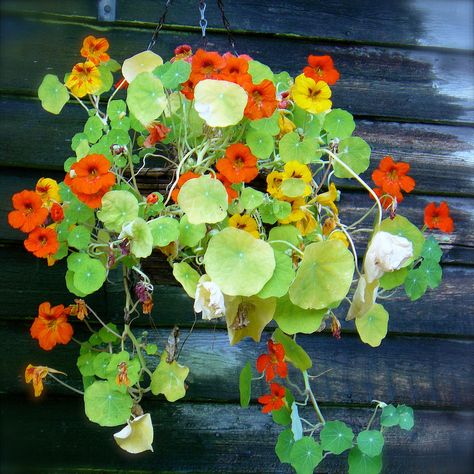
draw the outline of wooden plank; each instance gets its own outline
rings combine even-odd
[[[384,1],[375,8],[372,2],[353,2],[349,0],[334,0],[328,3],[315,3],[308,0],[292,0],[291,7],[283,0],[261,1],[243,0],[239,2],[225,2],[225,11],[233,30],[246,33],[277,34],[329,39],[344,42],[387,43],[404,45],[472,49],[474,45],[472,25],[473,7],[469,0],[453,0],[448,3],[441,0],[410,0],[403,2],[396,0]],[[14,0],[3,0],[3,10],[48,13],[68,17],[86,17],[89,21],[97,18],[97,9],[93,2],[42,0],[40,4],[33,0],[24,0],[20,3]],[[164,6],[152,0],[140,0],[132,2],[118,0],[116,20],[133,24],[157,22]],[[188,0],[175,0],[170,6],[165,25],[197,26],[199,14],[195,6],[190,6]],[[205,10],[210,27],[223,28],[219,10],[212,4]]]
[[[466,308],[474,307],[474,267],[444,266],[443,283],[436,290],[430,291],[421,299],[413,302],[407,298],[402,290],[383,303],[391,317],[389,327],[390,333],[445,335],[469,337],[474,335],[474,318],[469,318],[465,312]],[[23,319],[30,319],[36,315],[38,306],[42,302],[47,300],[54,304],[70,304],[74,297],[67,290],[64,281],[66,267],[64,262],[58,262],[54,267],[47,267],[46,263],[28,254],[20,245],[0,245],[0,258],[3,270],[0,275],[0,319],[6,320]],[[194,323],[193,300],[178,286],[167,286],[156,284],[154,294],[155,303],[151,318],[156,327],[171,327],[176,324],[183,328],[188,328]],[[121,284],[108,283],[104,290],[86,298],[87,302],[100,315],[119,323],[123,320],[124,295]],[[344,332],[354,332],[354,323],[341,320]],[[348,308],[344,305],[335,311],[343,319]],[[141,318],[135,323],[145,326],[150,326],[150,319]],[[209,327],[208,323],[197,319],[197,327]],[[217,327],[224,327],[223,322],[217,321]],[[27,285],[24,275],[28,275]],[[108,278],[113,281],[114,276]]]
[[[372,147],[372,164],[366,176],[378,165],[379,161],[384,155],[392,154],[396,160],[404,160],[412,165],[411,173],[417,182],[417,192],[432,194],[458,194],[474,196],[474,136],[473,129],[465,127],[385,122],[377,122],[362,120],[357,122],[356,133],[366,140]],[[73,154],[70,145],[72,136],[82,129],[86,118],[84,110],[78,106],[67,105],[59,117],[48,113],[41,108],[39,101],[18,99],[13,97],[3,97],[0,101],[0,106],[4,114],[9,119],[4,121],[0,134],[0,139],[3,144],[1,166],[31,167],[45,169],[62,169],[64,160]],[[24,129],[28,129],[28,138],[26,141]],[[44,134],[45,129],[49,132],[46,141]]]
[[[307,53],[316,52],[332,55],[343,79],[334,86],[333,94],[334,106],[346,109],[359,116],[396,118],[406,121],[452,122],[474,123],[474,99],[471,92],[474,85],[474,55],[450,51],[412,50],[391,48],[324,45],[313,41],[295,41],[283,38],[263,38],[256,36],[243,36],[239,38],[239,49],[272,66],[275,71],[288,69],[293,74],[299,73],[306,60]],[[5,15],[2,19],[1,35],[4,46],[1,51],[2,68],[13,73],[2,75],[0,87],[6,91],[32,93],[38,86],[45,73],[55,73],[62,77],[80,57],[78,53],[82,38],[98,29],[95,25],[70,23],[31,21]],[[149,41],[150,30],[104,26],[99,31],[110,39],[112,55],[120,61],[145,48]],[[175,46],[184,42],[198,45],[199,35],[195,33],[165,31],[161,34],[157,50],[166,58],[170,56]],[[208,48],[226,50],[227,46],[225,35],[210,38]]]
[[[288,464],[281,465],[274,452],[277,436],[282,428],[272,423],[271,418],[258,412],[258,407],[252,406],[246,410],[234,405],[148,403],[143,407],[151,414],[155,430],[154,451],[132,456],[120,450],[113,440],[112,434],[121,428],[102,428],[89,422],[84,415],[82,403],[78,400],[48,398],[41,400],[2,398],[0,411],[2,420],[0,450],[3,468],[10,473],[28,472],[69,473],[78,472],[127,473],[150,472],[157,473],[214,472],[237,473],[293,473]],[[474,417],[471,412],[448,412],[415,410],[416,425],[410,433],[394,428],[384,433],[385,441],[383,460],[384,472],[394,474],[470,474],[473,461]],[[349,424],[356,432],[363,429],[371,413],[366,409],[326,408],[327,419],[340,419]],[[326,457],[316,472],[323,473],[347,472],[347,455]]]
[[[400,336],[388,337],[377,350],[362,343],[357,336],[346,335],[339,341],[324,333],[310,336],[299,335],[298,340],[315,363],[311,373],[316,374],[332,368],[330,373],[318,380],[317,398],[323,402],[337,404],[368,404],[373,399],[398,402],[420,407],[473,408],[472,389],[474,342],[466,340]],[[238,401],[238,374],[248,359],[254,365],[259,354],[267,349],[263,342],[258,345],[246,339],[234,347],[229,346],[227,332],[211,328],[207,330],[195,328],[184,346],[179,361],[191,368],[187,381],[190,386],[185,400]],[[78,346],[73,342],[64,347],[58,347],[50,352],[43,352],[29,334],[29,324],[0,321],[0,329],[4,350],[0,365],[4,377],[0,393],[25,393],[32,388],[25,386],[22,375],[28,362],[34,365],[46,365],[68,373],[68,383],[78,388],[82,387],[82,379],[75,365],[78,354]],[[148,329],[148,340],[163,348],[170,331]],[[60,386],[48,383],[48,393],[64,394],[67,390]],[[259,386],[253,392],[253,397],[264,394],[265,382],[261,381]],[[88,336],[82,331],[76,330],[76,338],[83,340]],[[158,361],[153,357],[149,359],[152,370]],[[182,341],[187,332],[183,330]]]

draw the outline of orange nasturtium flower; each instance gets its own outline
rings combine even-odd
[[[232,82],[237,82],[240,78],[240,80],[245,79],[251,81],[252,77],[248,73],[248,61],[240,57],[236,57],[232,55],[228,55],[230,56],[225,56],[226,62],[225,66],[221,72],[220,78]]]
[[[37,183],[35,189],[36,193],[40,196],[44,204],[49,208],[53,202],[60,202],[61,200],[59,192],[59,186],[56,180],[49,178],[40,178]]]
[[[63,304],[52,307],[49,302],[44,302],[39,306],[38,315],[35,319],[30,329],[30,334],[34,339],[38,339],[40,347],[45,350],[51,350],[57,344],[66,344],[71,340],[73,333],[73,327],[66,321],[69,314],[69,308],[65,308]]]
[[[68,87],[75,96],[81,98],[88,94],[94,94],[99,91],[100,87],[102,86],[102,82],[99,70],[92,61],[86,61],[83,63],[78,63],[74,66],[65,83],[66,87]]]
[[[245,89],[248,95],[248,101],[244,111],[244,115],[251,120],[255,120],[269,117],[273,114],[277,107],[278,103],[276,96],[276,89],[273,83],[270,80],[266,79],[259,84],[254,84],[246,80],[243,80],[240,85]]]
[[[263,405],[262,412],[265,413],[269,413],[274,410],[278,410],[282,408],[285,404],[285,400],[284,400],[286,389],[282,386],[276,383],[270,383],[271,394],[267,394],[262,396],[258,398],[258,402]]]
[[[231,188],[232,182],[228,180],[225,176],[220,173],[216,173],[216,177],[225,187],[228,197],[228,201],[229,205],[232,201],[232,200],[238,197],[238,193],[235,189]]]
[[[245,231],[249,233],[254,237],[258,239],[260,236],[257,223],[250,215],[242,215],[236,214],[229,218],[229,226]]]
[[[44,227],[38,227],[32,231],[24,242],[25,248],[39,258],[46,258],[55,254],[59,248],[59,243],[56,231],[50,227],[42,228]]]
[[[438,229],[446,233],[451,233],[454,229],[454,224],[453,220],[450,215],[449,205],[445,202],[443,200],[437,208],[434,202],[427,205],[424,211],[424,222],[426,226],[430,229]]]
[[[180,176],[177,183],[176,187],[172,190],[171,197],[175,203],[177,203],[180,190],[180,189],[188,180],[201,177],[200,176],[200,175],[195,173],[191,171],[188,171]]]
[[[61,222],[64,218],[64,211],[61,205],[56,202],[52,204],[50,211],[51,216],[52,220],[56,223]]]
[[[226,149],[225,157],[216,162],[216,169],[225,176],[231,183],[239,183],[243,182],[247,183],[253,180],[258,174],[258,170],[256,166],[257,162],[257,158],[252,153],[249,147],[242,144],[238,143],[230,146]]]
[[[155,144],[164,140],[171,129],[162,124],[158,122],[156,122],[147,127],[149,134],[144,142],[143,146],[146,148],[152,148]]]
[[[198,49],[192,58],[191,68],[191,76],[199,80],[204,79],[217,79],[218,75],[225,66],[227,61],[218,53],[211,51],[206,51],[202,49]]]
[[[296,104],[302,109],[311,113],[319,113],[327,111],[331,109],[332,105],[330,98],[332,93],[327,83],[321,80],[317,81],[302,74],[295,78],[295,82],[291,90],[291,95]]]
[[[110,60],[110,56],[106,52],[109,48],[109,41],[105,38],[96,38],[90,34],[84,39],[82,48],[80,52],[81,56],[82,56],[96,65],[98,65],[102,62],[106,62]]]
[[[93,154],[85,157],[72,165],[70,171],[66,175],[64,182],[73,192],[78,198],[81,201],[91,208],[96,208],[100,207],[103,195],[108,192],[115,183],[116,179],[114,174],[110,172],[111,162],[103,155],[97,154]]]
[[[84,300],[80,299],[74,299],[75,303],[70,305],[69,308],[69,314],[73,316],[76,316],[79,320],[83,321],[86,316],[88,316],[88,309],[86,304]]]
[[[43,207],[43,203],[40,196],[33,191],[28,190],[24,190],[19,193],[14,194],[12,197],[12,203],[15,210],[10,212],[8,215],[8,219],[9,225],[22,231],[28,233],[44,223],[48,216],[48,210]]]
[[[33,383],[34,393],[35,397],[39,397],[44,389],[43,380],[49,373],[53,373],[64,374],[64,373],[54,369],[44,366],[34,366],[30,363],[25,370],[25,383]]]
[[[388,195],[396,198],[397,202],[401,202],[403,199],[402,191],[409,193],[415,188],[415,180],[406,174],[410,171],[410,164],[403,162],[394,162],[391,156],[385,156],[380,163],[378,169],[374,170],[372,174],[372,179],[377,187],[373,191],[379,196]],[[387,208],[390,203],[390,199],[382,201],[383,206]]]
[[[285,379],[288,373],[288,368],[286,362],[284,361],[285,353],[283,345],[279,343],[275,343],[270,339],[267,344],[268,346],[268,353],[259,356],[256,362],[256,368],[259,373],[265,372],[266,381],[268,382],[274,379],[276,375]]]
[[[340,77],[339,73],[334,67],[333,61],[331,57],[327,55],[322,56],[308,55],[308,66],[304,68],[303,72],[305,76],[309,77],[316,81],[323,81],[330,85],[334,85]]]

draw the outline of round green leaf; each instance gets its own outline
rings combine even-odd
[[[151,73],[159,66],[163,64],[162,58],[158,55],[149,50],[146,50],[135,55],[125,60],[122,66],[122,75],[129,84],[135,81],[136,78],[142,73]]]
[[[227,193],[223,184],[218,179],[213,179],[209,176],[201,176],[201,177],[189,180],[181,187],[178,197],[178,204],[188,217],[188,221],[192,224],[215,223],[222,221],[227,216],[228,202]]]
[[[70,270],[66,271],[65,279],[66,284],[68,291],[82,298],[88,295],[85,293],[79,290],[74,284],[74,272]]]
[[[130,141],[130,137],[127,130],[119,128],[114,128],[109,131],[106,137],[108,147],[110,150],[110,146],[115,145],[128,146]]]
[[[207,229],[205,224],[193,224],[189,223],[189,218],[185,214],[181,219],[179,225],[179,241],[182,246],[189,247],[194,247],[199,244],[199,243],[206,234]]]
[[[279,251],[275,251],[274,254],[276,266],[272,276],[259,293],[258,296],[263,299],[271,297],[281,297],[287,293],[289,287],[294,279],[295,273],[293,266],[291,257]]]
[[[284,180],[281,184],[280,188],[282,192],[285,196],[292,197],[302,196],[305,190],[307,185],[303,179],[299,178],[289,178]]]
[[[355,321],[356,328],[362,341],[367,344],[373,347],[378,347],[383,339],[387,335],[389,315],[382,305],[378,304],[374,304],[368,311],[367,313],[360,317],[357,317]]]
[[[370,160],[371,148],[364,140],[359,137],[349,137],[340,141],[338,148],[338,157],[357,174],[359,174],[367,170]],[[351,178],[352,176],[347,170],[335,161],[334,166],[334,173],[337,178]]]
[[[125,101],[121,100],[113,100],[107,104],[107,115],[111,121],[119,121],[123,119],[126,115],[127,109]]]
[[[384,444],[384,440],[383,436],[381,432],[376,430],[364,430],[358,434],[357,439],[357,446],[360,451],[370,457],[374,457],[380,455],[382,451]]]
[[[104,223],[105,227],[109,230],[115,232],[120,233],[123,225],[133,220],[138,217],[139,206],[136,198],[131,192],[120,190],[112,190],[105,194],[102,199],[102,205],[101,209],[97,211],[97,216],[100,221]]]
[[[171,63],[169,62],[165,63],[154,70],[153,72],[162,82],[164,87],[170,89],[175,89],[181,84],[188,80],[191,72],[191,65],[186,61],[182,60],[178,60]]]
[[[75,196],[72,196],[70,200],[69,206],[65,207],[65,216],[73,223],[84,223],[93,219],[94,217],[94,211],[76,198]]]
[[[423,296],[427,289],[428,285],[428,281],[426,273],[420,268],[416,269],[411,269],[408,273],[404,283],[405,292],[413,302]]]
[[[124,226],[120,235],[120,239],[126,237],[130,242],[130,252],[137,258],[146,258],[152,253],[153,243],[153,238],[150,227],[147,224],[142,218],[136,218],[131,222]]]
[[[441,282],[442,278],[442,267],[436,261],[432,260],[424,259],[422,263],[419,268],[420,272],[424,272],[428,286],[433,289],[439,286]]]
[[[289,290],[290,299],[292,303],[305,309],[321,309],[333,306],[344,299],[348,292],[351,285],[354,271],[354,259],[352,254],[340,240],[328,240],[322,242],[312,243],[305,248],[303,259],[297,271],[295,279]]]
[[[391,427],[395,426],[399,424],[399,415],[397,409],[392,404],[388,405],[383,408],[380,420],[381,426],[387,427]]]
[[[212,281],[216,283],[224,294],[231,295],[251,296],[258,293],[272,276],[276,265],[273,250],[267,242],[257,239],[247,232],[232,227],[228,227],[212,237],[209,242],[204,258],[206,272]]]
[[[322,447],[311,437],[306,436],[294,443],[290,453],[290,461],[292,466],[294,467],[298,474],[313,474],[315,468],[322,461]]]
[[[275,447],[275,451],[281,463],[290,463],[290,454],[292,449],[295,442],[291,429],[286,429],[279,434],[277,442]]]
[[[399,417],[399,424],[400,428],[408,431],[412,429],[414,425],[414,414],[412,408],[405,405],[398,405],[397,410]]]
[[[312,162],[316,156],[316,150],[318,147],[316,140],[310,137],[307,137],[301,140],[299,134],[293,131],[286,134],[282,137],[279,143],[279,149],[280,157],[285,163],[294,160],[306,164]]]
[[[95,375],[103,379],[107,379],[108,375],[107,370],[109,364],[112,356],[109,352],[101,352],[96,355],[93,361],[93,365],[94,375]]]
[[[287,295],[285,295],[278,299],[274,318],[281,330],[287,334],[294,335],[292,334],[300,333],[311,334],[318,330],[326,313],[326,309],[316,310],[310,309],[306,310],[293,304]]]
[[[248,98],[246,91],[240,86],[234,83],[222,80],[204,79],[197,84],[194,90],[194,108],[202,119],[211,127],[225,127],[237,124],[243,117]]]
[[[124,393],[111,389],[107,381],[96,381],[86,389],[84,394],[85,412],[90,421],[97,423],[101,426],[115,426],[123,424],[130,418],[133,401],[128,393]]]
[[[293,246],[298,247],[300,240],[300,235],[297,229],[292,225],[281,225],[283,226],[274,227],[269,231],[268,241],[275,250],[283,252],[287,251],[292,248],[284,242],[287,242]]]
[[[81,225],[76,225],[70,232],[67,238],[68,245],[77,249],[82,250],[87,248],[90,242],[91,238],[91,230]]]
[[[328,421],[324,426],[320,434],[320,438],[322,449],[337,455],[340,454],[346,450],[352,448],[354,435],[351,429],[344,423],[340,421]]]
[[[160,80],[150,72],[141,72],[130,84],[127,91],[127,104],[132,114],[142,123],[146,125],[150,123],[161,115],[165,108],[166,104],[166,96],[164,92],[163,86]]]
[[[94,363],[95,358],[97,357],[97,353],[87,352],[87,353],[80,355],[77,360],[77,366],[79,370],[83,376],[92,376],[95,374]]]
[[[264,159],[268,158],[274,150],[274,138],[269,134],[263,131],[253,130],[249,130],[246,135],[246,144],[250,147],[251,151],[257,158]]]
[[[86,122],[84,126],[84,132],[87,138],[90,143],[96,143],[101,137],[103,133],[103,124],[99,117],[95,116],[91,116]]]
[[[255,60],[252,60],[248,62],[249,66],[248,72],[252,77],[252,82],[255,84],[260,84],[263,80],[267,79],[273,81],[274,79],[274,75],[271,69],[267,66],[260,62]]]
[[[242,191],[240,197],[240,203],[245,210],[251,212],[259,206],[264,202],[264,194],[261,192],[254,189],[250,187],[245,187]]]
[[[245,408],[249,405],[251,394],[251,382],[252,377],[251,366],[248,360],[246,364],[240,373],[239,380],[240,402],[241,407]]]
[[[90,258],[86,253],[80,252],[74,252],[69,255],[67,259],[67,265],[69,270],[73,272],[76,271],[82,267],[86,262],[90,260]]]
[[[395,288],[403,284],[405,280],[408,273],[407,267],[403,267],[398,270],[391,272],[384,273],[379,281],[381,287],[385,290],[390,290]]]
[[[106,270],[103,264],[98,260],[89,258],[78,268],[74,271],[73,282],[75,287],[81,292],[87,295],[93,293],[101,288],[106,278]]]
[[[151,390],[154,395],[163,394],[169,402],[173,402],[185,396],[186,390],[184,382],[189,372],[189,368],[181,365],[174,361],[171,364],[166,361],[168,355],[166,351],[163,351],[161,358],[160,363],[153,373],[151,379]]]
[[[426,260],[430,260],[436,262],[436,263],[440,262],[442,255],[442,251],[438,243],[434,237],[430,235],[425,241],[421,252],[421,256]]]
[[[329,113],[327,114],[325,118],[323,127],[326,131],[328,135],[328,139],[331,140],[335,138],[342,139],[346,138],[351,136],[355,128],[355,123],[352,115],[348,112],[344,110],[340,109],[334,109]]]
[[[150,228],[153,239],[153,246],[163,247],[174,241],[178,239],[180,233],[179,224],[177,220],[170,217],[161,217],[147,222],[148,227]]]
[[[200,277],[199,273],[186,262],[173,263],[173,275],[177,281],[181,284],[186,292],[191,298],[195,298],[196,293],[197,285],[199,281]]]
[[[278,109],[271,117],[250,121],[250,127],[255,130],[269,134],[273,136],[280,134],[279,121],[279,114]]]
[[[379,230],[403,237],[412,242],[413,246],[413,259],[408,260],[405,264],[406,267],[414,260],[420,256],[425,242],[425,238],[422,232],[413,224],[408,219],[398,214],[394,219],[388,218],[384,219],[380,225]]]
[[[59,114],[64,106],[69,101],[69,93],[65,85],[60,82],[57,76],[48,73],[44,78],[38,90],[38,96],[41,101],[42,107],[47,111],[53,114]]]
[[[370,457],[363,453],[355,446],[350,452],[348,457],[349,469],[349,474],[379,474],[382,469],[382,457],[381,455],[373,457]]]

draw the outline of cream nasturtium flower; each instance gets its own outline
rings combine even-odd
[[[133,454],[140,453],[148,450],[153,451],[152,443],[154,435],[152,423],[150,414],[148,413],[137,417],[130,421],[128,421],[126,426],[120,431],[113,435],[116,442],[124,450]]]
[[[239,85],[231,82],[220,80],[206,79],[199,82],[196,86],[194,92],[194,106],[200,117],[211,127],[225,127],[237,124],[244,117],[244,110],[247,104],[248,98],[247,92]]]
[[[125,60],[122,67],[122,74],[126,81],[130,83],[134,80],[136,76],[143,72],[152,72],[157,67],[163,64],[163,60],[160,56],[156,54],[151,51],[144,51]]]
[[[391,272],[400,269],[413,255],[413,244],[406,238],[388,233],[389,232],[380,231],[375,234],[370,243],[365,257],[364,266],[364,271],[366,275],[368,283],[380,278],[387,272]]]
[[[296,77],[295,82],[291,90],[291,95],[296,104],[303,109],[311,113],[319,113],[327,111],[331,109],[332,103],[329,99],[332,93],[327,83],[323,81],[317,81],[302,74]]]
[[[211,281],[208,275],[202,275],[197,285],[194,306],[194,311],[197,313],[202,312],[202,318],[208,320],[209,320],[225,316],[225,307],[224,296],[217,284]]]

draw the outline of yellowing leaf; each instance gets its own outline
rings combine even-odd
[[[382,339],[387,335],[389,315],[382,305],[378,304],[374,304],[365,315],[356,319],[355,321],[357,330],[362,341],[367,344],[373,347],[378,347],[381,343]]]
[[[154,395],[163,394],[167,400],[173,402],[185,396],[186,390],[184,382],[189,372],[189,368],[181,365],[174,361],[169,364],[166,360],[168,356],[167,351],[164,351],[161,357],[160,363],[152,374],[151,381],[151,390]]]
[[[149,450],[153,451],[152,443],[154,435],[152,423],[150,414],[149,413],[136,417],[136,418],[128,422],[126,426],[120,431],[113,435],[116,442],[123,450],[133,454],[140,453]]]
[[[137,75],[143,72],[152,72],[154,69],[163,64],[162,58],[158,55],[148,50],[137,54],[125,60],[122,67],[122,74],[126,81],[130,83],[134,80]]]

